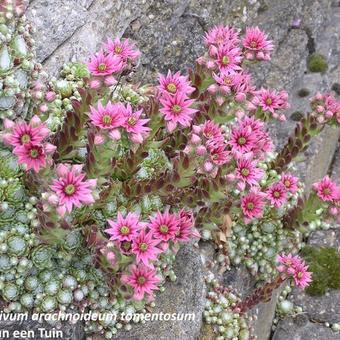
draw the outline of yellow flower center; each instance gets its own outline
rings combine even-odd
[[[267,98],[265,101],[265,102],[267,105],[271,105],[273,101],[272,100],[271,98]]]
[[[31,139],[30,136],[31,135],[25,134],[23,136],[22,134],[21,141],[24,145],[25,144],[29,142],[30,142]]]
[[[128,235],[130,232],[130,230],[128,226],[125,225],[121,227],[120,230],[121,234],[126,235]]]
[[[223,56],[221,61],[223,65],[228,65],[230,61],[230,60],[228,56]]]
[[[107,67],[107,65],[103,63],[102,63],[98,65],[98,70],[103,71],[105,71]]]
[[[176,85],[173,83],[169,83],[166,87],[168,91],[168,92],[172,93],[176,93],[177,89]]]
[[[246,209],[252,210],[254,207],[254,203],[250,202],[248,202],[246,206],[248,208]]]
[[[249,169],[245,168],[244,167],[241,171],[241,174],[244,176],[248,176],[250,172]]]
[[[112,117],[111,116],[106,114],[106,116],[105,114],[102,118],[102,121],[104,125],[110,125],[112,121]]]
[[[161,233],[165,234],[166,233],[167,233],[169,229],[168,226],[163,224],[164,225],[161,225],[159,229]]]
[[[275,198],[279,198],[281,195],[279,191],[275,191],[274,190],[273,195]]]
[[[72,184],[67,184],[69,185],[65,186],[64,191],[67,195],[72,195],[75,191],[75,186]]]
[[[144,252],[148,249],[148,245],[146,243],[142,243],[139,245],[139,249]]]
[[[175,104],[175,105],[172,106],[172,111],[175,113],[180,113],[181,111],[182,110],[180,105]]]
[[[250,44],[251,48],[257,48],[257,42],[256,41],[252,41]]]
[[[284,184],[288,189],[291,185],[291,182],[289,180],[285,180],[284,183]]]
[[[329,195],[331,192],[332,191],[328,188],[325,188],[323,191],[323,192],[325,195]]]
[[[232,82],[230,77],[224,77],[224,82],[226,85],[230,85],[231,83]]]
[[[135,117],[131,117],[129,118],[128,119],[128,124],[134,126],[136,124],[137,120]]]
[[[38,157],[39,155],[39,151],[36,149],[31,149],[30,152],[30,157],[34,159]]]
[[[120,54],[122,51],[122,47],[120,46],[116,46],[114,49],[115,53]]]
[[[125,241],[123,241],[121,245],[122,247],[125,251],[129,251],[131,247],[131,242]]]
[[[246,140],[247,141],[245,137],[241,137],[239,138],[238,138],[237,142],[239,145],[243,145],[246,144]]]
[[[141,276],[140,277],[139,276],[137,280],[138,284],[143,285],[146,281],[145,277]]]

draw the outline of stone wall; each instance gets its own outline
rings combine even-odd
[[[196,57],[202,53],[202,35],[211,25],[223,23],[239,27],[246,25],[258,25],[269,33],[275,44],[276,48],[272,61],[255,67],[254,72],[257,85],[289,90],[292,106],[287,114],[289,118],[287,124],[273,125],[272,133],[280,148],[295,124],[296,111],[305,112],[308,108],[308,98],[318,90],[324,91],[332,87],[340,78],[340,67],[338,63],[340,53],[339,38],[340,8],[337,3],[327,0],[188,0],[31,0],[27,15],[36,28],[35,36],[38,59],[50,74],[56,75],[64,62],[87,59],[88,55],[96,50],[107,37],[121,36],[131,38],[137,43],[143,54],[136,77],[141,80],[152,82],[156,74],[168,70],[184,70],[192,65]],[[181,340],[196,339],[199,335],[202,324],[201,313],[204,307],[205,291],[203,276],[204,268],[198,253],[185,248],[179,255],[176,264],[176,271],[179,278],[178,283],[169,283],[166,293],[160,295],[156,303],[162,308],[176,312],[180,311],[195,312],[197,319],[194,324],[149,324],[143,327],[136,327],[131,333],[118,335],[117,339],[171,339]],[[307,185],[327,172],[337,145],[339,131],[327,129],[305,154],[307,160],[299,168],[300,175],[305,179]],[[275,304],[274,300],[256,309],[259,319],[255,326],[259,340],[269,339]],[[327,74],[307,73],[306,61],[309,55],[316,51],[322,53],[327,57],[329,66]],[[247,274],[243,269],[236,269],[229,276],[228,283],[249,290],[255,284],[251,279],[245,280]],[[332,334],[307,320],[312,332],[320,332],[318,339],[337,339]],[[303,98],[297,94],[302,87],[311,93]],[[289,329],[293,321],[287,319],[280,329]],[[273,338],[289,340],[295,337],[282,337],[278,331]],[[77,331],[70,338],[81,339],[83,335]],[[212,250],[208,248],[206,256],[211,256]],[[293,27],[293,22],[301,22],[297,27]],[[206,339],[213,338],[206,335]]]

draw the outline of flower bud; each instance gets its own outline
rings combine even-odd
[[[217,92],[218,88],[216,84],[213,84],[209,86],[207,90],[208,90],[209,93],[213,94]]]
[[[235,101],[241,103],[239,102],[244,102],[246,98],[246,95],[243,93],[237,93],[235,97]]]
[[[99,80],[95,79],[94,79],[90,81],[90,87],[93,89],[97,89],[101,87],[101,82]]]
[[[105,76],[104,82],[106,86],[111,86],[116,84],[117,82],[117,80],[112,76],[107,76],[106,78]]]
[[[48,106],[46,104],[42,104],[41,106],[40,104],[39,110],[43,113],[47,112],[48,110]]]
[[[201,145],[196,148],[196,152],[198,156],[202,156],[206,154],[207,150],[205,146],[203,145]]]
[[[265,58],[265,54],[261,51],[256,54],[256,58],[259,60],[264,60]]]
[[[190,141],[191,143],[197,145],[201,143],[201,139],[198,135],[194,134],[193,134]]]
[[[52,91],[50,91],[46,93],[45,96],[46,101],[50,102],[54,101],[56,97],[56,93]]]
[[[205,161],[203,166],[205,171],[207,172],[211,172],[212,171],[214,167],[213,163],[212,163],[209,161]]]

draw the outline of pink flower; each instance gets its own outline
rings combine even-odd
[[[262,218],[264,205],[263,194],[256,191],[252,191],[247,194],[241,197],[241,206],[243,213],[245,216],[245,223],[249,223],[251,219],[256,218],[260,218],[261,216]]]
[[[191,94],[195,89],[194,87],[190,86],[190,82],[188,80],[186,76],[182,76],[179,71],[178,73],[172,74],[170,70],[169,70],[167,75],[165,76],[161,74],[159,76],[159,84],[161,84],[157,87],[161,95],[167,94],[170,95],[174,95],[178,93],[183,93],[187,95]]]
[[[144,228],[142,229],[137,237],[133,239],[132,251],[136,256],[137,262],[142,262],[144,265],[149,266],[151,261],[156,260],[158,256],[161,251],[160,249],[156,247],[160,242],[160,240],[153,239],[153,232],[146,233]]]
[[[287,101],[288,95],[286,91],[282,91],[278,92],[274,90],[268,90],[263,88],[254,92],[254,97],[251,102],[256,106],[261,107],[263,111],[268,111],[272,114],[274,118],[280,118],[276,111],[289,108],[289,105]]]
[[[121,252],[125,255],[132,255],[132,241],[114,241],[115,244]]]
[[[232,129],[231,136],[229,143],[232,147],[232,151],[234,152],[245,153],[249,153],[255,147],[257,138],[256,139],[256,135],[249,126],[245,127],[244,128],[243,126]]]
[[[276,182],[271,185],[266,192],[267,193],[267,197],[271,203],[272,204],[277,208],[283,205],[286,201],[287,194],[287,190],[285,186],[282,182]]]
[[[114,103],[108,102],[105,108],[99,101],[97,109],[91,106],[90,109],[91,112],[90,117],[91,122],[96,126],[103,129],[107,129],[111,130],[116,128],[122,126],[125,120],[124,113],[125,115],[125,107],[120,103]]]
[[[184,127],[190,126],[193,116],[198,110],[189,107],[193,104],[194,100],[187,99],[184,93],[179,93],[174,96],[165,96],[159,100],[163,106],[160,110],[161,113],[163,113],[167,126],[168,131],[171,132],[177,127],[177,123]]]
[[[219,85],[220,90],[224,94],[228,94],[232,92],[232,91],[239,95],[242,93],[244,96],[253,89],[250,82],[250,75],[246,73],[242,72],[237,72],[234,70],[226,70],[217,75],[215,74],[213,75],[214,79]]]
[[[254,118],[253,116],[251,117],[245,116],[243,120],[240,123],[240,127],[250,129],[254,134],[255,139],[256,141],[253,146],[252,151],[256,154],[270,152],[273,148],[273,144],[269,135],[267,131],[265,131],[265,127],[263,122],[259,120]]]
[[[189,241],[191,236],[193,235],[194,218],[192,213],[182,209],[178,214],[178,218],[179,222],[178,229],[175,236],[175,241],[183,241],[181,242]]]
[[[227,44],[236,46],[239,42],[238,33],[231,27],[225,26],[219,25],[221,26],[216,26],[209,30],[205,35],[204,41],[206,45],[217,45],[215,46]]]
[[[129,60],[136,60],[141,54],[140,52],[133,43],[130,43],[129,39],[125,39],[121,41],[118,37],[113,42],[110,38],[105,45],[104,43],[104,47],[107,51],[109,53],[120,58],[120,60],[125,62]]]
[[[215,147],[210,148],[210,156],[212,163],[216,164],[217,165],[222,165],[227,163],[230,159],[229,154],[230,154],[229,150],[228,152],[222,144],[221,146]]]
[[[159,277],[156,276],[156,270],[152,268],[142,265],[134,265],[130,267],[130,275],[122,275],[122,282],[132,287],[134,291],[133,299],[138,301],[143,299],[145,294],[151,296],[153,295],[153,291],[158,289],[157,284],[161,281]]]
[[[222,93],[227,94],[231,92],[232,87],[234,84],[234,77],[237,72],[233,70],[226,70],[228,71],[223,71],[218,74],[213,73],[213,77],[216,82],[216,83],[220,85],[219,87],[222,92]]]
[[[251,186],[256,186],[263,176],[264,172],[260,169],[256,167],[256,162],[252,161],[250,157],[242,157],[237,160],[237,162],[236,177],[242,181],[250,185]]]
[[[58,212],[64,215],[66,211],[71,212],[74,206],[79,208],[83,204],[87,205],[94,202],[94,198],[92,192],[96,185],[96,179],[84,180],[86,174],[81,172],[83,166],[75,165],[63,164],[59,164],[56,170],[56,172],[59,177],[58,179],[53,180],[52,184],[50,187],[54,193],[58,196],[59,200],[59,207]]]
[[[13,152],[18,158],[18,164],[25,164],[28,170],[33,169],[35,172],[39,172],[42,167],[43,169],[46,165],[46,152],[43,144],[26,143],[26,144],[16,147]]]
[[[287,255],[283,254],[277,256],[277,262],[280,264],[277,266],[277,270],[282,273],[289,271],[291,275],[293,272],[291,268],[299,264],[299,258],[296,256],[291,255],[293,254],[289,254]]]
[[[339,194],[339,189],[334,182],[333,183],[329,177],[330,176],[325,176],[321,181],[313,184],[313,187],[317,194],[320,199],[324,201],[331,201],[335,199],[336,199]]]
[[[310,282],[312,282],[312,273],[308,271],[309,266],[305,265],[303,261],[301,261],[302,263],[294,267],[295,270],[293,275],[294,281],[296,286],[301,288],[304,289],[308,286],[309,286]]]
[[[311,106],[313,110],[313,114],[318,116],[318,121],[322,123],[331,119],[334,117],[337,121],[339,124],[340,122],[340,101],[335,99],[332,95],[328,94],[324,94],[318,93],[311,100]]]
[[[278,264],[277,268],[279,272],[288,277],[292,277],[294,280],[296,286],[303,288],[303,289],[309,285],[312,280],[311,278],[312,274],[311,272],[308,272],[308,267],[302,259],[298,256],[294,256],[290,254],[287,255],[283,254],[277,257]]]
[[[29,143],[38,144],[40,143],[49,135],[50,131],[44,122],[43,124],[38,116],[33,116],[29,124],[21,121],[16,123],[8,119],[4,120],[5,133],[2,134],[2,138],[3,142],[14,147],[21,146]]]
[[[166,212],[163,213],[157,212],[154,216],[150,218],[150,222],[149,227],[154,234],[154,237],[163,241],[167,242],[167,241],[175,239],[176,234],[179,228],[179,220],[177,216],[173,214]]]
[[[286,174],[282,174],[281,179],[281,181],[285,186],[288,192],[290,192],[293,194],[297,192],[298,188],[298,178],[288,173]]]
[[[203,124],[202,129],[202,133],[203,135],[207,140],[205,144],[208,147],[216,147],[224,144],[224,139],[221,128],[215,123],[212,121],[208,120]]]
[[[218,47],[218,48],[214,57],[216,57],[216,63],[219,68],[220,71],[223,72],[239,70],[241,69],[240,62],[241,64],[242,58],[241,53],[239,48],[231,45],[225,45]]]
[[[142,110],[137,111],[133,112],[130,104],[128,104],[126,110],[125,108],[124,117],[125,121],[122,125],[129,134],[131,139],[136,143],[141,144],[143,141],[148,135],[151,130],[149,127],[143,126],[148,123],[150,119],[143,119],[141,118],[142,112]]]
[[[243,37],[242,43],[245,49],[245,54],[247,59],[270,60],[270,53],[273,49],[272,41],[268,40],[267,35],[263,32],[257,27],[251,27],[246,29],[246,33],[244,39]]]
[[[124,65],[120,57],[119,57],[115,55],[105,55],[102,51],[98,53],[98,54],[91,57],[90,60],[87,65],[89,70],[92,75],[97,76],[105,76],[122,71]]]
[[[110,240],[127,241],[132,241],[137,235],[142,226],[141,222],[139,220],[139,216],[134,213],[128,213],[125,218],[124,218],[120,212],[118,212],[116,221],[108,220],[110,228],[105,230],[111,236]]]

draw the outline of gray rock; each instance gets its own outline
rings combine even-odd
[[[340,185],[340,152],[339,143],[337,146],[337,151],[334,157],[330,170],[332,179],[339,185]]]
[[[304,292],[300,290],[294,290],[291,299],[294,304],[302,307],[304,312],[308,315],[309,319],[317,322],[340,323],[340,290],[331,290],[325,294],[321,296],[311,296]]]
[[[319,324],[315,323],[309,321],[308,317],[301,315],[296,316],[298,317],[292,318],[290,317],[281,322],[277,328],[271,340],[336,340],[340,339],[339,333],[335,333],[329,328]]]
[[[53,1],[37,0],[29,5],[28,17],[34,22],[35,29],[36,51],[38,61],[42,62],[56,50],[56,48],[65,43],[86,21],[86,10],[75,1],[71,0],[68,1],[64,0]]]
[[[199,254],[196,250],[189,246],[185,246],[178,253],[174,270],[177,277],[177,281],[173,283],[167,283],[165,292],[157,296],[156,302],[156,306],[151,313],[167,313],[180,315],[182,314],[193,313],[194,317],[190,320],[184,321],[152,321],[142,324],[134,326],[131,331],[119,333],[114,339],[135,340],[193,340],[198,337],[202,324],[202,313],[204,309],[206,296],[206,289],[203,276],[204,270]]]
[[[321,247],[322,246],[335,247],[339,249],[340,249],[340,229],[338,225],[338,228],[329,230],[320,231],[316,231],[311,234],[309,238],[308,243],[309,245]]]

